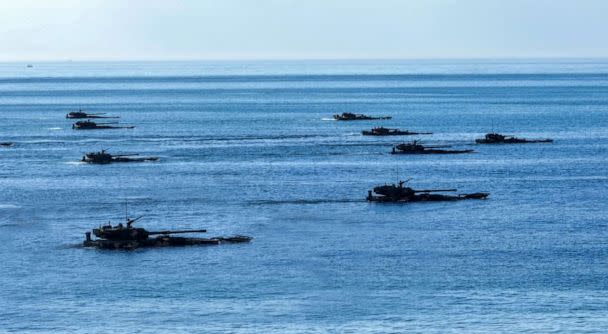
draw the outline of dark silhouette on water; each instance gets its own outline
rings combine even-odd
[[[333,115],[333,119],[341,121],[358,120],[387,120],[392,118],[391,116],[387,116],[375,117],[369,116],[362,114],[357,114],[345,112],[341,114],[337,114]]]
[[[409,143],[404,143],[397,145],[392,148],[391,154],[454,154],[471,153],[475,151],[471,149],[461,150],[446,150],[440,148],[446,148],[452,146],[423,146],[416,140]]]
[[[372,136],[383,136],[406,135],[420,135],[433,134],[430,132],[411,132],[407,130],[403,131],[399,129],[380,127],[375,127],[370,130],[363,130],[362,133],[363,135]]]
[[[114,155],[107,153],[107,150],[103,149],[98,152],[91,152],[87,153],[83,156],[81,161],[94,164],[105,164],[117,162],[135,162],[156,161],[160,158],[156,157],[134,157],[140,154],[120,154]]]
[[[82,119],[101,118],[120,118],[117,116],[102,116],[106,114],[105,113],[101,113],[91,114],[87,113],[80,109],[81,110],[79,110],[75,112],[70,112],[66,114],[66,118],[71,119]]]
[[[0,142],[0,146],[5,147],[10,147],[14,144],[11,142]]]
[[[549,143],[554,141],[551,139],[529,139],[519,138],[512,136],[504,135],[496,133],[489,133],[484,136],[484,138],[476,139],[476,143],[481,144],[505,144],[528,143]]]
[[[98,239],[91,239],[91,232],[86,232],[83,247],[92,247],[102,249],[134,249],[142,247],[158,247],[177,246],[200,245],[217,245],[223,243],[241,243],[251,241],[252,237],[238,235],[229,237],[197,238],[191,237],[180,237],[170,236],[173,234],[196,233],[206,233],[207,231],[203,229],[187,230],[172,230],[150,231],[143,228],[136,228],[131,225],[143,217],[143,216],[133,219],[129,219],[127,215],[125,226],[121,223],[113,227],[110,222],[106,225],[100,226],[92,230],[93,235]]]
[[[417,190],[404,186],[405,181],[400,181],[397,185],[393,184],[374,187],[373,190],[368,191],[367,200],[371,202],[385,202],[404,203],[415,202],[438,201],[450,201],[470,199],[484,199],[490,194],[488,193],[480,192],[476,193],[452,195],[433,194],[437,192],[453,192],[458,190],[456,189],[439,189]]]
[[[88,120],[84,121],[78,121],[72,125],[72,128],[78,130],[104,129],[131,129],[135,127],[133,126],[122,126],[110,125],[113,124],[117,124],[116,122],[108,123],[98,123]]]

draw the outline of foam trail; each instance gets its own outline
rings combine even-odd
[[[303,199],[295,200],[266,200],[250,201],[249,204],[256,205],[264,205],[297,204],[313,204],[336,203],[352,203],[361,202],[364,200],[346,199],[335,199],[337,200],[329,199],[309,199],[311,200]]]

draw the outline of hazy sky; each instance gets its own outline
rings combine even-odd
[[[352,58],[493,58],[516,57],[608,57],[608,0],[310,0],[105,0],[0,0],[0,60],[8,60],[199,59]]]

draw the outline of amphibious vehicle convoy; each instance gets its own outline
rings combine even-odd
[[[380,127],[375,127],[370,130],[364,130],[363,129],[362,134],[368,136],[384,136],[407,135],[429,135],[433,133],[429,132],[411,132],[407,130],[403,131],[399,129]]]
[[[105,164],[117,162],[135,162],[156,161],[160,158],[156,157],[136,157],[140,154],[121,154],[113,155],[109,153],[103,148],[100,152],[91,152],[87,153],[83,156],[81,161],[94,164]]]
[[[392,148],[391,154],[454,154],[471,153],[475,151],[471,149],[461,150],[446,150],[441,148],[448,148],[452,146],[423,146],[416,140],[409,143],[404,143],[397,145]]]
[[[70,112],[66,114],[66,118],[71,119],[82,119],[103,118],[120,118],[117,116],[105,116],[104,117],[105,113],[101,113],[91,114],[87,113],[82,110],[79,110],[75,112]]]
[[[475,139],[476,143],[481,144],[506,144],[529,143],[549,143],[554,141],[551,139],[529,139],[519,138],[512,136],[504,135],[496,133],[487,133],[483,138]]]
[[[452,201],[470,199],[484,199],[490,194],[488,193],[480,192],[476,193],[451,195],[435,194],[439,192],[454,192],[458,189],[439,189],[417,190],[404,186],[405,181],[400,181],[397,185],[393,184],[374,187],[373,190],[368,191],[367,201],[374,202],[386,202],[403,203],[416,202],[439,201]]]
[[[345,112],[341,114],[336,114],[332,117],[336,120],[342,121],[359,120],[388,120],[392,118],[391,116],[385,116],[375,117],[362,114],[357,114]]]
[[[110,123],[98,123],[88,120],[85,121],[78,121],[72,125],[72,129],[80,130],[103,129],[132,129],[135,127],[133,126],[123,126],[113,125],[118,123],[114,122]]]
[[[209,238],[187,237],[181,237],[171,236],[174,234],[197,233],[206,233],[205,229],[189,230],[173,230],[149,231],[143,228],[136,228],[132,226],[136,221],[142,218],[142,216],[134,219],[126,219],[126,225],[120,223],[114,227],[110,224],[101,226],[92,230],[93,235],[95,235],[96,239],[91,239],[91,232],[86,232],[83,246],[101,249],[134,249],[144,247],[159,247],[178,246],[201,245],[216,245],[224,243],[242,243],[251,241],[252,237],[238,235],[229,237],[215,237]]]

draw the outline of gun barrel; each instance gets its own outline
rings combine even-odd
[[[205,233],[208,231],[204,229],[199,229],[197,230],[173,230],[155,231],[147,233],[150,235],[155,235],[174,234],[193,233]]]
[[[414,190],[414,192],[419,193],[437,192],[454,192],[458,190],[456,189],[428,189],[424,190]]]

